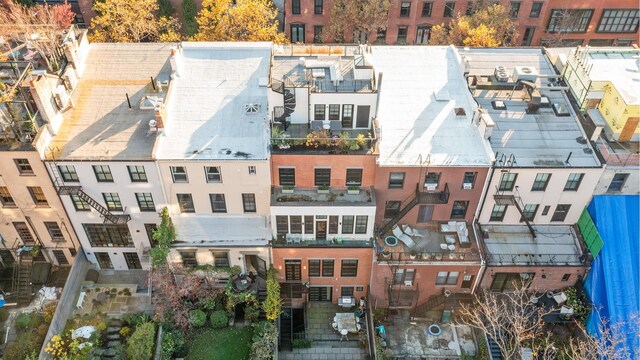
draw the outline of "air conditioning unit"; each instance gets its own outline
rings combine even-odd
[[[435,191],[437,188],[437,184],[432,184],[428,183],[424,185],[427,190],[430,191]]]
[[[404,281],[404,285],[408,287],[412,287],[413,285],[413,281]]]
[[[472,183],[463,183],[463,189],[469,190],[467,189],[472,189],[473,185]]]
[[[494,72],[494,77],[495,75],[497,81],[500,82],[507,82],[509,78],[509,76],[506,70],[505,66],[500,65],[495,67]]]
[[[523,80],[527,81],[534,82],[537,80],[538,76],[538,72],[536,68],[528,66],[517,66],[514,68],[513,77],[514,81]]]
[[[56,105],[59,109],[60,110],[64,110],[67,106],[69,102],[69,98],[68,95],[65,90],[60,90],[54,94],[54,97]]]

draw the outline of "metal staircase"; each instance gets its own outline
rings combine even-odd
[[[16,293],[17,302],[20,306],[29,304],[31,300],[31,294],[32,290],[31,287],[32,276],[33,258],[30,252],[22,252],[19,256],[19,261],[14,264],[12,284],[13,292]]]
[[[285,132],[290,124],[290,116],[295,110],[296,104],[295,89],[287,88],[284,82],[276,80],[272,80],[272,90],[283,95],[283,106],[274,106],[274,112],[273,116],[274,118],[274,122],[282,124]]]
[[[428,300],[423,304],[415,308],[412,314],[412,317],[419,317],[425,315],[429,311],[438,308],[438,307],[446,304],[448,308],[456,308],[460,307],[464,303],[469,303],[473,301],[475,297],[471,294],[465,293],[450,293],[447,297],[444,290],[439,293],[430,296]]]

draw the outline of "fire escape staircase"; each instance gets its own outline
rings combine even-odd
[[[382,236],[386,233],[410,211],[418,204],[423,205],[448,204],[450,192],[446,182],[443,191],[421,191],[417,183],[415,191],[401,203],[399,212],[383,225],[379,230],[379,236]]]
[[[425,303],[416,307],[412,313],[412,317],[423,317],[429,311],[437,308],[445,304],[449,307],[456,308],[460,307],[462,303],[470,303],[474,300],[474,296],[472,294],[464,293],[450,293],[447,297],[444,290],[439,293],[430,296]]]
[[[18,305],[29,305],[31,298],[32,287],[31,289],[33,260],[32,254],[28,252],[22,252],[19,256],[19,261],[14,265],[13,272],[12,285],[14,293],[16,293],[16,297]]]
[[[295,110],[296,104],[295,89],[285,87],[285,82],[276,80],[273,80],[272,84],[272,88],[274,91],[283,95],[283,106],[274,106],[274,112],[273,116],[274,118],[274,122],[282,124],[285,132],[290,124],[290,116]]]
[[[524,213],[524,205],[518,190],[516,188],[512,194],[505,194],[505,191],[500,191],[498,187],[496,187],[496,191],[494,195],[494,200],[496,204],[500,205],[515,206],[521,216],[522,221],[524,221],[534,239],[537,237],[533,226],[527,218]]]

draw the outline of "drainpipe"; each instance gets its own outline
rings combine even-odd
[[[481,282],[483,277],[486,270],[486,262],[483,256],[483,252],[481,250],[480,241],[478,235],[478,229],[479,225],[478,220],[483,208],[487,198],[489,191],[491,181],[495,172],[496,164],[496,160],[493,160],[490,168],[488,176],[486,177],[481,196],[482,199],[477,209],[474,217],[475,219],[472,223],[472,227],[481,261],[481,266],[478,275],[474,284],[472,288],[472,293],[475,293]],[[482,236],[482,233],[479,234]]]

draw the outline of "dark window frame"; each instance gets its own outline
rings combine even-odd
[[[115,192],[109,192],[107,193],[102,193],[103,199],[105,203],[106,207],[109,211],[123,211],[124,207],[123,208],[122,202],[120,198],[119,193]]]
[[[433,2],[431,1],[424,1],[423,3],[423,7],[421,13],[421,17],[424,18],[428,18],[432,16],[433,6]]]
[[[453,202],[450,219],[465,219],[467,210],[468,210],[469,201],[459,200],[457,200]]]
[[[503,221],[509,206],[508,205],[498,204],[494,204],[494,206],[492,209],[489,221]],[[497,211],[498,207],[503,210],[498,210]]]
[[[176,197],[179,207],[181,213],[195,213],[195,205],[193,199],[193,197],[191,193],[178,193],[177,192]]]
[[[556,9],[551,10],[548,23],[546,29],[546,33],[583,33],[587,32],[593,16],[594,14],[594,9],[583,8],[567,9]],[[574,23],[567,24],[568,28],[564,29],[559,27],[563,26],[562,21],[562,12],[567,12],[569,19]],[[558,17],[554,16],[559,13]]]
[[[511,173],[507,172],[502,174],[498,187],[499,192],[500,191],[512,191],[515,186],[518,177],[518,173]],[[507,177],[509,178],[504,178]]]
[[[366,215],[357,215],[355,219],[355,234],[365,234],[367,233],[368,221],[368,216]]]
[[[226,201],[225,194],[221,193],[211,193],[209,195],[212,212],[213,213],[227,213]]]
[[[448,271],[440,271],[437,275],[435,285],[447,285],[452,286],[457,285],[458,280],[460,277],[460,272],[454,271],[447,272]],[[446,273],[446,275],[442,275],[440,274],[445,274]]]
[[[206,166],[204,167],[205,173],[205,178],[207,183],[221,183],[223,182],[221,172],[221,167],[219,166]]]
[[[24,159],[20,158],[21,159],[14,159],[14,162],[18,170],[20,176],[21,175],[34,175],[34,172],[32,167],[28,159]]]
[[[130,178],[131,182],[148,182],[148,179],[146,173],[145,167],[142,165],[128,165],[127,168]]]
[[[358,259],[341,259],[341,277],[357,277],[358,269]]]
[[[291,38],[291,42],[294,43],[305,43],[306,28],[304,24],[296,23],[290,25]]]
[[[628,173],[615,173],[607,189],[607,192],[615,192],[613,193],[621,192],[629,178],[630,174]],[[621,180],[619,176],[623,176]]]
[[[56,221],[46,221],[44,222],[43,222],[51,238],[52,243],[53,242],[65,242],[66,240],[62,231],[62,230],[59,225]]]
[[[256,213],[257,211],[257,205],[255,195],[254,193],[243,193],[242,195],[243,209],[245,213]]]
[[[92,167],[95,175],[96,177],[97,182],[114,182],[113,175],[110,169],[109,165],[93,165]]]
[[[314,107],[314,120],[319,121],[324,121],[326,118],[326,105],[324,104],[315,104]]]
[[[31,244],[35,243],[35,239],[29,228],[29,227],[26,222],[19,221],[15,221],[12,223],[16,232],[17,232],[20,239],[25,245]]]
[[[279,167],[278,169],[279,181],[280,186],[295,186],[295,168],[293,167]]]
[[[141,212],[154,212],[156,211],[155,204],[153,198],[152,193],[148,192],[143,192],[145,193],[135,193],[136,200],[138,204],[139,208]]]
[[[40,186],[27,186],[28,191],[36,207],[49,207],[49,204],[45,195],[44,192]]]
[[[323,13],[323,0],[314,0],[314,15],[322,15]]]
[[[6,208],[13,208],[17,207],[17,205],[13,197],[10,192],[8,187],[4,186],[0,186],[0,203]]]
[[[315,216],[311,215],[304,215],[303,218],[303,228],[304,234],[314,234],[315,224]]]
[[[79,178],[74,166],[72,165],[58,165],[57,167],[63,182],[79,182]]]
[[[72,194],[70,196],[76,211],[91,211],[91,207],[90,204],[85,201],[77,195]]]
[[[408,33],[408,26],[404,25],[400,25],[402,26],[398,26],[397,37],[396,43],[399,44],[405,44],[407,43]]]
[[[578,191],[585,174],[583,173],[570,173],[565,184],[563,191]],[[574,177],[578,175],[577,179]]]
[[[514,19],[518,17],[519,13],[522,3],[519,1],[511,1],[510,4],[509,10],[509,14],[510,18]]]
[[[406,177],[406,173],[404,172],[390,172],[389,175],[388,185],[388,189],[403,189],[404,183]],[[401,174],[401,180],[400,178],[399,174]],[[395,175],[398,178],[394,178]]]
[[[341,108],[340,104],[329,104],[328,120],[333,121],[339,121],[340,119],[340,108]]]
[[[544,3],[542,2],[533,2],[532,5],[529,16],[529,18],[539,18],[542,12],[542,10]]]
[[[314,186],[318,187],[329,186],[331,185],[331,168],[321,167],[323,168],[314,168]]]
[[[335,215],[330,215],[328,221],[328,234],[338,234],[339,228],[339,216]]]
[[[386,219],[390,219],[396,216],[400,211],[400,209],[402,201],[392,200],[388,200],[385,204],[384,214],[383,218]]]
[[[454,1],[447,1],[449,2],[445,2],[444,12],[443,14],[443,18],[453,18],[455,15],[455,6],[456,2]]]
[[[211,252],[213,259],[213,266],[217,268],[229,268],[230,266],[229,253],[228,251],[211,251]]]
[[[525,219],[528,221],[534,221],[535,217],[540,206],[539,204],[525,204],[524,208],[522,210],[522,215],[520,220],[522,223]],[[534,206],[533,210],[531,210],[527,211],[529,205],[530,205]]]
[[[82,226],[92,247],[135,247],[130,231],[127,224],[98,224],[94,223],[90,224],[84,223]]]
[[[301,0],[292,0],[291,3],[291,14],[294,15],[300,15],[301,13]]]
[[[549,183],[552,176],[552,174],[550,173],[537,173],[534,179],[534,181],[531,190],[533,192],[542,191],[546,191],[546,189]]]
[[[301,260],[297,259],[285,259],[285,281],[300,281],[302,278],[301,264]]]
[[[557,204],[553,214],[552,215],[551,222],[564,222],[571,208],[571,204]]]
[[[362,182],[363,168],[347,168],[346,171],[346,180],[345,184],[347,187],[352,186],[362,186]]]
[[[410,17],[411,7],[411,1],[402,1],[400,4],[400,8],[399,17],[403,18],[404,17]]]
[[[596,28],[596,33],[635,33],[638,31],[640,11],[639,9],[623,8],[617,9],[609,8],[605,8],[602,12],[600,19]],[[632,13],[635,12],[635,17],[629,16],[619,18],[621,19],[626,20],[622,25],[620,20],[618,24],[609,23],[603,24],[604,19],[611,19],[611,21],[615,21],[619,17],[613,16],[607,16],[607,12],[616,12],[616,13],[628,11]],[[600,30],[604,27],[612,27],[614,26],[618,27],[621,26],[625,27],[628,26],[632,26],[633,28],[626,31],[612,30]]]
[[[302,222],[303,217],[300,215],[293,215],[289,216],[289,225],[290,229],[289,233],[294,234],[301,234],[303,233],[302,224],[303,220]]]
[[[343,215],[342,218],[342,223],[341,234],[353,234],[354,230],[355,222],[355,216],[353,215]]]

